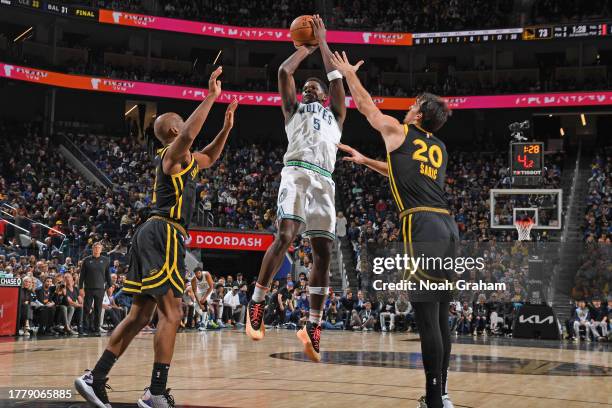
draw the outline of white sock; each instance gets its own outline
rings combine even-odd
[[[309,316],[309,322],[316,324],[319,324],[321,320],[322,314],[322,313],[320,310],[310,309]]]
[[[259,284],[256,284],[256,285],[253,296],[252,295],[252,300],[257,303],[261,302],[266,299],[265,298],[266,294],[267,293],[269,289],[268,287],[264,287]]]

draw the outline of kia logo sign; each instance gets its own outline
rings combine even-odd
[[[541,320],[539,315],[532,315],[528,317],[523,316],[525,315],[520,315],[519,318],[519,322],[521,323],[538,324],[554,324],[554,318],[553,316],[549,316]]]

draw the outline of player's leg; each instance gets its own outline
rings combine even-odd
[[[335,185],[331,178],[311,171],[308,176],[307,192],[305,196],[305,205],[306,231],[304,235],[310,237],[313,256],[313,263],[309,281],[310,307],[309,321],[297,334],[304,345],[305,352],[310,359],[315,362],[320,362],[320,354],[319,350],[321,329],[320,322],[322,317],[324,303],[329,290],[329,270],[335,235],[336,215],[334,198],[335,194]]]
[[[108,398],[106,392],[106,385],[108,378],[108,374],[116,361],[128,347],[132,340],[149,321],[155,308],[155,301],[150,297],[142,295],[136,295],[129,313],[113,332],[109,340],[108,345],[92,371],[88,371],[82,376],[75,380],[75,386],[80,395],[96,407],[103,408],[108,404]]]
[[[181,298],[176,296],[173,290],[169,289],[163,295],[159,295],[156,299],[158,307],[158,320],[157,329],[154,338],[154,362],[150,385],[143,396],[138,401],[139,408],[162,408],[174,406],[173,398],[169,395],[166,387],[169,369],[173,356],[175,344],[176,334],[183,316],[182,313]]]
[[[313,260],[309,283],[310,309],[308,322],[297,334],[304,345],[306,354],[313,362],[320,362],[320,351],[319,347],[321,327],[320,324],[322,317],[325,302],[329,289],[329,269],[333,240],[325,237],[311,237],[311,241]]]
[[[264,256],[253,295],[248,307],[246,326],[246,333],[252,340],[261,340],[265,332],[263,321],[265,302],[265,297],[273,277],[281,266],[287,250],[299,232],[303,229],[305,220],[304,209],[304,198],[309,180],[302,171],[294,170],[290,168],[283,168],[281,182],[279,187],[278,204],[278,231],[272,244],[267,250]]]
[[[426,403],[427,408],[443,408],[442,393],[442,374],[443,358],[445,349],[440,324],[440,303],[436,302],[414,302],[413,306],[420,337],[423,364],[426,377],[426,394],[424,400]],[[448,325],[447,320],[445,325]]]
[[[450,302],[440,302],[439,311],[439,323],[443,347],[441,372],[442,376],[442,397],[444,405],[444,408],[452,408],[453,405],[448,396],[448,371],[452,346],[451,345],[451,336],[449,324],[449,314]]]

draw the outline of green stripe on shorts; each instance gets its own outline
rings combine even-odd
[[[308,162],[295,160],[291,160],[286,163],[286,166],[293,166],[300,167],[314,171],[326,177],[332,178],[332,173],[329,171],[321,167],[314,164]]]

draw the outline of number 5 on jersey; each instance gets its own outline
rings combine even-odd
[[[422,139],[414,139],[413,144],[418,147],[414,152],[412,156],[413,160],[421,162],[420,167],[420,173],[434,180],[434,182],[437,178],[438,168],[442,165],[443,159],[443,155],[440,147],[434,144],[430,146]],[[427,156],[423,155],[427,151]]]

